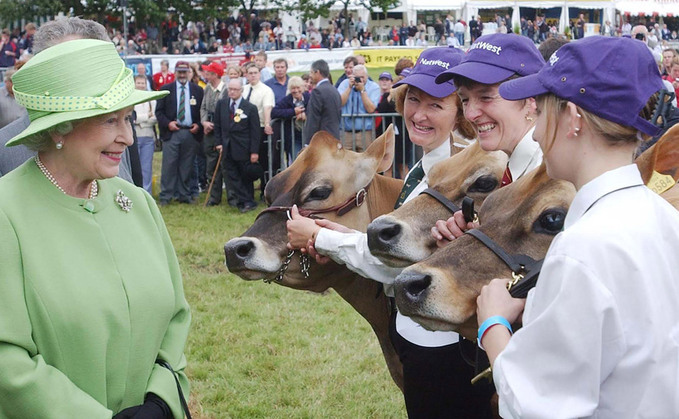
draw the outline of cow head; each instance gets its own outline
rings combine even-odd
[[[383,135],[376,139],[363,154],[344,149],[338,141],[327,132],[317,133],[291,166],[274,177],[266,186],[265,199],[272,206],[289,207],[295,204],[300,208],[315,210],[341,205],[363,188],[367,189],[366,202],[341,216],[331,212],[319,215],[354,229],[364,231],[375,213],[385,213],[386,209],[379,212],[385,201],[387,206],[393,205],[401,183],[375,174],[386,170],[391,166],[394,150],[394,132],[390,125]],[[225,246],[226,264],[230,271],[247,280],[274,278],[284,264],[289,251],[286,247],[287,239],[286,222],[288,218],[286,211],[261,213],[255,222],[241,237],[230,240]],[[287,269],[281,283],[289,287],[321,292],[331,285],[325,280],[343,269],[334,264],[313,265],[308,279],[301,274],[298,252],[289,262]]]
[[[470,340],[476,337],[476,299],[482,287],[495,277],[511,277],[511,271],[499,257],[472,235],[464,235],[434,253],[428,258],[405,269],[395,280],[395,290],[397,305],[403,314],[411,317],[428,329],[457,331]],[[526,255],[536,260],[544,258],[553,237],[561,231],[566,213],[575,195],[575,189],[571,183],[549,178],[543,165],[513,183],[489,195],[479,210],[480,229],[509,253]]]
[[[431,234],[431,229],[438,220],[449,218],[452,214],[440,203],[429,195],[422,194],[391,213],[375,219],[368,227],[368,241],[371,253],[387,264],[393,266],[406,266],[424,259],[436,250],[436,243]],[[435,165],[429,173],[429,187],[441,193],[458,207],[465,196],[472,197],[479,206],[488,195],[499,187],[508,159],[507,155],[502,151],[488,152],[482,150],[478,143],[473,143],[462,151]]]

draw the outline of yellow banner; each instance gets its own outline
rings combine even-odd
[[[390,49],[368,49],[354,50],[354,56],[359,54],[365,57],[366,61],[366,67],[370,68],[389,67],[393,67],[400,58],[409,58],[415,63],[423,49],[408,49],[392,48]]]

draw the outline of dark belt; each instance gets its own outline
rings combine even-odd
[[[177,124],[178,128],[183,129],[191,129],[191,125],[178,125]]]

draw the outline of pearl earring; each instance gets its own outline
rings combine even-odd
[[[579,127],[575,127],[574,129],[575,133],[574,131],[574,136],[578,137],[576,136],[578,136],[578,131],[579,133],[580,129]]]
[[[58,141],[55,146],[57,150],[61,150],[63,147],[63,141]]]

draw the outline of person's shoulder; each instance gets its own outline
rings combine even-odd
[[[0,194],[7,198],[15,196],[18,196],[27,192],[25,189],[29,173],[31,169],[30,165],[35,165],[33,159],[29,159],[20,165],[15,169],[0,177]],[[12,202],[12,199],[4,199],[0,201],[0,206],[5,206],[2,204],[7,204]]]

